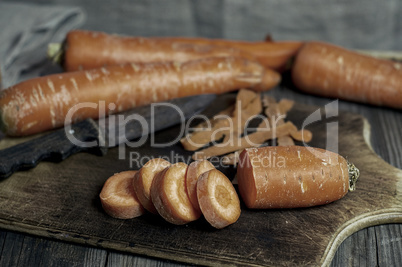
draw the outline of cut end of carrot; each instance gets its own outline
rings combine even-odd
[[[207,221],[215,228],[220,229],[236,222],[240,216],[241,211],[240,206],[240,201],[236,191],[231,182],[225,175],[216,169],[212,169],[202,174],[198,180],[197,185],[197,194],[198,200],[202,213]]]
[[[107,179],[105,183],[99,196],[101,201],[102,206],[106,213],[111,216],[115,218],[122,219],[129,219],[137,217],[144,214],[145,210],[139,202],[137,197],[132,186],[132,182],[135,175],[138,171],[125,171],[116,174]]]
[[[154,205],[159,214],[167,221],[173,224],[180,225],[185,224],[198,219],[201,215],[193,206],[188,197],[185,182],[185,176],[187,168],[187,164],[180,162],[171,165],[158,174],[154,179],[151,188],[151,198]]]
[[[201,212],[198,201],[197,194],[197,182],[201,174],[207,171],[215,168],[213,164],[207,160],[198,160],[200,161],[195,161],[189,164],[186,174],[186,187],[188,196],[192,204],[195,209]]]
[[[237,169],[237,174],[238,186],[239,192],[245,204],[248,208],[253,208],[255,204],[257,196],[257,191],[253,172],[252,161],[251,163],[247,150],[247,148],[240,153]]]
[[[151,194],[150,192],[152,183],[156,175],[167,167],[171,165],[169,162],[161,158],[156,158],[148,161],[139,171],[136,175],[133,180],[133,188],[137,195],[140,202],[146,210],[154,214],[158,213],[151,199]]]

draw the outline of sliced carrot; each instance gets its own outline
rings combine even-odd
[[[143,165],[133,180],[133,187],[139,201],[145,209],[152,213],[157,214],[157,211],[151,200],[150,189],[154,178],[158,173],[162,171],[167,167],[171,165],[169,162],[161,158],[150,159],[145,165]]]
[[[187,168],[187,164],[180,162],[171,165],[156,175],[151,186],[151,198],[154,205],[159,214],[167,221],[173,224],[180,225],[188,223],[197,219],[201,216],[201,213],[196,210],[191,203],[187,194],[185,183],[185,176]]]
[[[101,201],[102,206],[106,213],[115,218],[124,219],[130,219],[144,214],[145,210],[139,202],[137,197],[134,191],[132,184],[133,179],[137,172],[138,171],[124,171],[114,175],[107,179],[103,187],[99,196]]]
[[[214,227],[220,229],[236,222],[240,216],[241,211],[240,206],[240,201],[236,191],[231,182],[225,175],[216,169],[212,169],[202,174],[199,178],[197,184],[197,194],[198,200],[202,213],[207,221]]]
[[[261,131],[257,131],[252,133],[237,140],[233,145],[223,146],[212,146],[199,151],[195,152],[192,157],[195,160],[206,159],[210,158],[214,156],[218,156],[244,149],[249,147],[258,146],[262,145],[265,141],[273,138],[277,138],[281,136],[288,135],[292,132],[297,130],[296,126],[292,123],[288,121],[274,129],[265,128],[261,127]]]
[[[247,207],[258,209],[307,207],[325,204],[335,201],[345,196],[349,190],[354,190],[355,184],[359,176],[359,172],[353,164],[347,162],[345,158],[336,153],[317,148],[297,146],[278,147],[269,147],[251,148],[246,149],[241,153],[237,170],[238,186],[240,194]]]
[[[197,196],[197,183],[199,176],[203,173],[207,171],[215,168],[213,164],[207,160],[198,160],[200,161],[195,161],[189,164],[186,174],[186,183],[187,193],[190,200],[190,201],[195,209],[200,211],[200,209]]]

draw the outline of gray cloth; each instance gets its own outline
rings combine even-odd
[[[113,0],[13,0],[24,2],[52,4],[56,5],[67,4],[81,7],[87,12],[87,19],[82,28],[130,35],[155,36],[179,35],[184,36],[197,36],[249,40],[261,40],[269,33],[277,40],[318,40],[330,42],[350,48],[355,49],[386,50],[402,50],[402,0],[396,0],[255,0]]]
[[[116,0],[18,0],[23,1],[73,5],[80,6],[85,9],[88,15],[87,21],[83,27],[87,29],[132,35],[153,36],[168,35],[199,36],[251,40],[262,40],[268,33],[278,40],[318,40],[330,42],[350,48],[357,49],[386,50],[402,50],[402,0],[396,0],[256,0]]]
[[[54,71],[58,68],[51,64],[46,55],[48,42],[62,42],[67,32],[73,28],[79,27],[83,24],[85,17],[84,13],[81,8],[75,7],[36,5],[27,4],[0,2],[0,64],[2,76],[2,88],[8,87],[18,82],[47,73]]]

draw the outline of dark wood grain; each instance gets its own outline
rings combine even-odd
[[[75,155],[58,164],[47,162],[42,163],[35,169],[18,173],[0,182],[0,223],[2,228],[83,244],[149,256],[192,263],[212,265],[218,262],[222,264],[291,265],[310,265],[329,264],[337,248],[346,237],[358,230],[375,224],[402,222],[401,171],[385,163],[368,147],[363,136],[363,130],[368,124],[362,116],[341,111],[336,120],[339,125],[339,153],[362,169],[357,192],[349,193],[344,199],[328,205],[306,209],[253,211],[243,208],[241,217],[237,223],[223,230],[213,230],[204,219],[184,226],[174,226],[153,215],[147,215],[131,220],[117,220],[106,215],[101,208],[98,195],[105,180],[114,173],[132,168],[137,169],[142,163],[132,164],[129,159],[130,153],[137,153],[146,159],[152,156],[166,156],[172,161],[178,160],[188,161],[191,154],[183,149],[179,144],[166,148],[154,148],[148,143],[139,148],[127,148],[125,160],[119,159],[118,149],[111,149],[105,157],[86,154]],[[311,145],[325,148],[327,135],[326,120],[310,124],[310,128],[315,134]],[[289,119],[300,125],[306,117],[316,111],[317,107],[299,104],[289,113]],[[180,131],[178,126],[156,134],[156,141],[161,142],[174,139]],[[230,177],[234,177],[235,170],[231,168],[221,168]]]

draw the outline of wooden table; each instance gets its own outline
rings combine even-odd
[[[0,229],[0,266],[123,266],[180,266],[182,263],[151,258],[81,245],[54,240]],[[366,228],[353,234],[342,243],[334,257],[331,266],[397,266],[402,263],[402,224],[388,224]],[[338,106],[343,110],[358,113],[366,117],[371,125],[371,145],[375,152],[387,162],[398,168],[402,168],[402,111],[340,101]],[[278,98],[286,97],[304,104],[323,105],[332,100],[306,95],[296,91],[277,88],[271,94]],[[102,30],[102,22],[96,22],[96,18],[103,18],[110,10],[97,8],[96,11],[88,11],[89,21],[83,28]],[[117,8],[112,10],[115,19],[108,22],[107,30],[118,29],[122,32],[130,32],[129,25],[121,24],[124,18],[118,18]],[[81,1],[70,1],[78,5]],[[59,1],[46,1],[50,3]],[[87,5],[97,5],[92,3]]]

